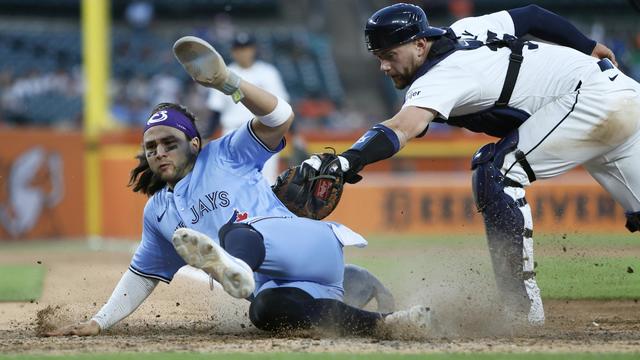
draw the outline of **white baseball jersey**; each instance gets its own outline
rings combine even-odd
[[[485,46],[474,50],[458,51],[446,58],[413,83],[407,91],[404,106],[415,106],[433,109],[443,118],[473,113],[491,108],[499,97],[507,71],[511,51],[505,47],[494,51]],[[523,50],[524,59],[509,106],[532,114],[558,96],[573,91],[582,75],[592,70],[597,60],[570,48],[536,42],[537,48],[529,49],[526,45]],[[485,42],[490,31],[502,39],[504,34],[513,35],[515,30],[511,17],[507,10],[479,17],[462,19],[454,23],[450,28],[462,39],[477,40]],[[560,77],[557,73],[566,74]]]
[[[519,139],[518,149],[523,151],[538,180],[559,175],[582,163],[628,212],[640,211],[640,172],[635,164],[640,162],[640,85],[608,63],[567,47],[533,41],[534,47],[524,46],[523,51],[524,58],[513,93],[509,102],[509,107],[525,113],[529,119],[518,127]],[[413,106],[434,109],[442,119],[491,110],[500,94],[506,74],[511,51],[505,47],[495,51],[484,46],[473,50],[458,50],[439,62],[411,84],[406,94],[404,106]],[[505,34],[514,35],[514,24],[508,12],[502,11],[484,16],[462,19],[450,26],[461,40],[485,40],[490,36],[501,38]],[[503,171],[510,178],[526,186],[530,181],[524,171],[515,161],[513,153],[505,158]]]
[[[236,63],[231,63],[228,67],[242,78],[263,89],[287,101],[289,100],[289,96],[278,70],[272,65],[257,59],[251,67],[247,68],[242,68]],[[216,90],[210,90],[207,102],[210,109],[214,111],[220,112],[220,122],[223,134],[226,134],[251,120],[255,116],[242,104],[233,102],[232,98]],[[276,154],[266,162],[263,168],[263,174],[270,184],[274,184],[279,173],[278,162],[278,157]]]

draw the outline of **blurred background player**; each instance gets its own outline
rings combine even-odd
[[[247,32],[238,32],[234,37],[231,50],[233,62],[229,64],[229,68],[243,78],[261,88],[289,102],[289,96],[278,70],[272,65],[257,58],[257,46],[255,37]],[[234,103],[231,98],[215,90],[210,90],[207,102],[209,107],[219,119],[219,123],[223,134],[227,134],[243,125],[252,118],[252,114],[244,105]],[[275,179],[279,173],[279,156],[276,154],[265,163],[263,170],[263,174],[271,184],[275,183]]]

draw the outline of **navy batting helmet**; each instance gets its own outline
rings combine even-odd
[[[419,38],[426,37],[435,37],[443,35],[447,32],[440,28],[429,26],[425,12],[419,7],[414,5],[403,3],[399,3],[381,9],[374,13],[368,20],[365,29],[365,39],[368,51],[377,51],[400,45]]]

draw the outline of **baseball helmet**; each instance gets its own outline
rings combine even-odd
[[[419,38],[428,37],[439,37],[447,32],[443,29],[429,26],[425,12],[419,6],[403,3],[398,3],[381,9],[374,13],[368,20],[365,29],[365,39],[368,51],[377,51],[400,45]]]

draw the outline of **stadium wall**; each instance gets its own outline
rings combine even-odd
[[[86,224],[84,167],[83,156],[86,147],[81,133],[38,130],[3,130],[0,134],[0,228],[0,240],[56,238],[81,238],[87,235]],[[381,171],[370,171],[359,185],[347,185],[340,206],[328,219],[341,222],[364,234],[379,233],[478,233],[483,231],[481,216],[476,212],[470,190],[470,171],[444,171],[392,173],[384,167]],[[529,189],[527,197],[532,206],[536,232],[624,232],[624,212],[597,183],[582,171],[576,171],[556,179],[539,182]],[[140,134],[128,134],[129,143],[119,143],[112,140],[102,141],[99,147],[99,164],[102,177],[100,189],[102,237],[139,239],[141,230],[142,211],[147,197],[132,192],[127,186],[130,170],[138,163],[134,158],[139,149],[134,140]],[[308,148],[321,148],[322,144],[331,143],[329,139],[313,139]],[[419,149],[408,147],[402,157],[411,159]],[[440,139],[440,147],[451,148],[451,143]],[[476,147],[475,139],[468,148]],[[464,156],[460,162],[469,162]],[[432,151],[443,152],[436,147]]]

